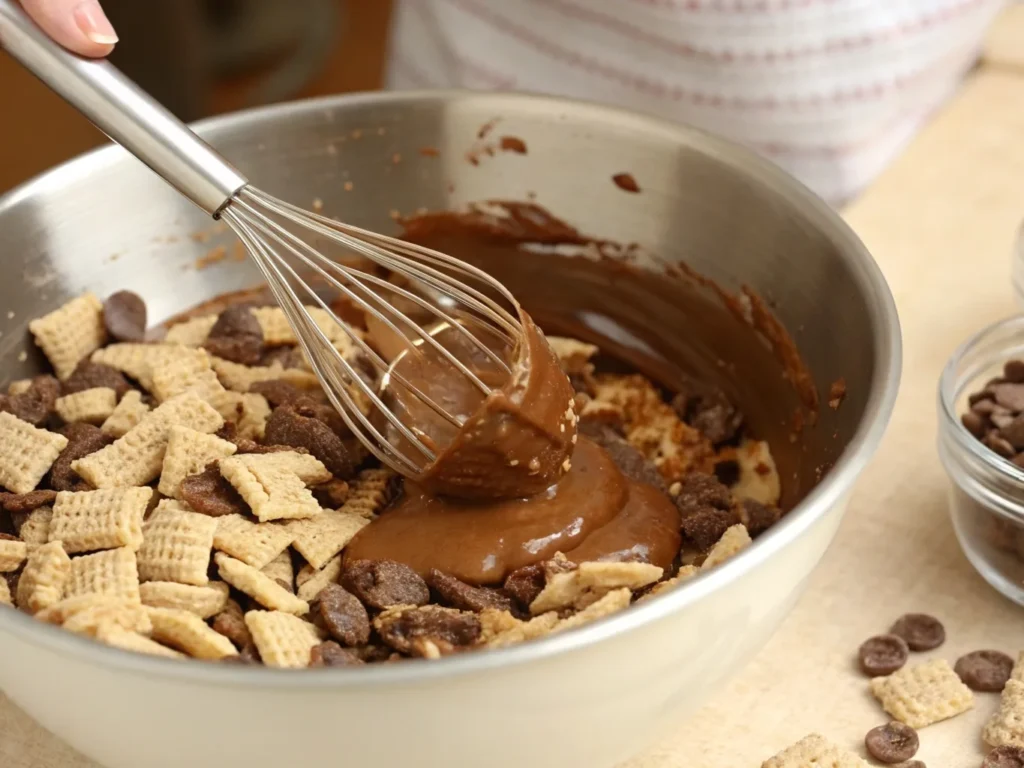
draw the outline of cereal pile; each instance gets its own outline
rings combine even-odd
[[[401,492],[401,480],[369,458],[323,395],[280,308],[238,304],[172,325],[159,341],[146,327],[146,305],[136,295],[121,291],[104,302],[86,293],[28,326],[56,374],[13,382],[0,400],[0,486],[0,602],[111,646],[163,657],[231,661],[290,668],[354,665],[412,657],[433,658],[472,648],[505,646],[580,626],[666,589],[732,556],[778,519],[779,478],[766,445],[745,437],[742,417],[722,395],[694,390],[667,402],[643,376],[595,373],[596,347],[569,339],[554,339],[561,362],[576,387],[582,430],[604,446],[627,476],[662,487],[680,509],[684,545],[671,572],[644,562],[570,562],[562,556],[513,571],[502,585],[474,586],[436,570],[424,576],[394,561],[343,561],[345,545]],[[312,314],[342,355],[360,365],[358,349],[327,313],[313,307]]]
[[[933,651],[946,641],[945,629],[937,619],[927,614],[905,614],[894,623],[888,633],[869,638],[858,649],[859,668],[870,677],[869,689],[881,706],[894,720],[870,730],[864,738],[865,748],[870,757],[883,764],[898,764],[906,768],[926,768],[923,762],[913,759],[920,743],[917,730],[962,714],[974,707],[974,692],[1001,693],[1000,707],[984,726],[981,736],[990,749],[981,768],[1019,768],[1024,765],[1024,652],[1020,653],[1016,662],[1007,654],[994,650],[977,650],[961,656],[954,665],[939,657],[905,668],[911,652]],[[761,768],[803,768],[820,765],[841,768],[866,768],[869,764],[854,753],[835,745],[819,734],[811,734],[763,763]]]

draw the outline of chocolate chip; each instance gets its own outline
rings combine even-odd
[[[674,499],[681,516],[684,519],[709,507],[721,510],[729,510],[732,506],[732,496],[730,491],[713,475],[698,472],[687,474],[681,482],[680,492]]]
[[[889,764],[899,763],[914,757],[919,747],[919,737],[913,728],[898,721],[891,721],[885,725],[870,729],[865,738],[865,745],[870,755],[878,761]]]
[[[350,449],[335,432],[322,421],[307,415],[303,415],[293,406],[284,405],[275,409],[266,423],[264,439],[265,443],[291,446],[304,448],[323,463],[327,470],[337,477],[348,478],[354,475],[361,457],[358,453]]]
[[[911,650],[916,651],[925,651],[937,648],[945,641],[945,631],[943,625],[935,618],[926,614],[905,614],[896,621],[890,629],[890,633],[898,636],[904,639]]]
[[[653,463],[648,461],[640,452],[623,438],[612,428],[600,422],[581,422],[579,426],[580,433],[591,439],[607,452],[612,460],[623,475],[636,482],[649,484],[664,491],[666,490],[664,479]]]
[[[263,350],[263,333],[260,325],[248,305],[235,305],[224,310],[219,316],[202,346],[215,356],[244,365],[256,365],[260,363]]]
[[[254,383],[250,387],[248,391],[263,395],[273,409],[283,405],[294,406],[300,404],[307,404],[313,401],[305,393],[293,384],[287,381],[279,379],[273,379]]]
[[[480,635],[481,625],[476,615],[434,605],[426,605],[421,607],[404,610],[393,615],[384,615],[378,619],[378,634],[387,645],[401,653],[419,656],[443,655],[474,644]]]
[[[504,591],[512,597],[522,608],[527,608],[544,588],[546,581],[545,571],[540,564],[531,564],[514,570],[508,574],[503,586]]]
[[[312,648],[309,666],[317,668],[326,667],[337,667],[361,665],[365,663],[354,651],[344,648],[334,641],[326,641]]]
[[[1006,654],[995,650],[979,650],[967,654],[959,658],[956,663],[954,669],[957,674],[966,685],[973,690],[981,692],[998,692],[1002,691],[1010,677],[1014,666],[1014,660]]]
[[[510,611],[512,606],[511,600],[507,595],[496,589],[483,587],[475,587],[436,569],[432,569],[428,575],[427,582],[432,589],[439,595],[440,601],[455,608],[475,612],[479,612],[488,609],[494,609],[502,611]]]
[[[259,361],[259,366],[271,366],[276,363],[280,364],[284,369],[301,368],[304,364],[304,359],[300,348],[292,346],[280,346],[264,350]]]
[[[0,395],[0,411],[8,412],[20,419],[36,426],[42,426],[52,413],[56,400],[61,394],[61,385],[55,377],[48,375],[42,375],[32,379],[29,389],[19,395]]]
[[[690,515],[681,521],[681,530],[688,540],[702,552],[707,552],[719,540],[726,530],[737,522],[737,518],[733,512],[714,508],[709,506]]]
[[[1024,768],[1024,748],[1017,746],[998,746],[987,754],[980,768]]]
[[[1016,452],[1011,444],[1003,438],[996,432],[991,432],[984,437],[982,441],[985,446],[999,455],[1005,458],[1009,458],[1014,456]]]
[[[406,565],[388,560],[357,560],[346,564],[341,579],[342,585],[369,607],[383,609],[396,605],[423,605],[429,602],[429,590],[423,579],[411,568]]]
[[[918,760],[911,760],[900,764],[899,768],[927,768],[926,764],[922,761]]]
[[[1015,417],[1007,424],[1001,425],[993,418],[993,423],[1000,428],[1000,436],[1011,444],[1016,451],[1024,450],[1024,413],[1022,415]]]
[[[212,623],[212,628],[232,642],[237,648],[241,649],[253,644],[253,639],[244,620],[244,613],[240,605],[234,599],[229,599],[224,610],[216,615]]]
[[[222,477],[216,462],[211,462],[202,472],[185,478],[180,484],[180,497],[195,511],[213,517],[217,517],[232,514],[244,514],[249,511],[248,506],[234,488]]]
[[[57,491],[42,489],[23,494],[0,493],[0,504],[6,511],[19,514],[28,513],[41,506],[52,504],[57,496]]]
[[[780,519],[782,512],[778,507],[766,505],[748,498],[742,500],[738,507],[739,519],[745,526],[751,536],[755,537],[766,530]]]
[[[858,655],[860,666],[863,672],[871,677],[886,676],[902,668],[906,662],[909,654],[909,647],[903,638],[893,634],[872,637],[862,643],[858,651]]]
[[[225,421],[221,428],[216,431],[215,436],[227,441],[232,442],[237,444],[238,436],[238,429],[236,423],[232,421]]]
[[[130,291],[117,291],[108,297],[103,306],[103,316],[107,332],[114,339],[121,342],[140,342],[144,340],[147,323],[147,311],[145,303],[141,297]]]
[[[733,459],[727,459],[716,463],[713,468],[715,477],[724,485],[728,487],[734,486],[739,482],[741,471],[739,462]]]
[[[315,623],[326,631],[333,639],[346,646],[359,646],[368,642],[370,634],[370,623],[366,609],[356,597],[337,584],[329,584],[319,592],[311,605],[311,614]]]
[[[1014,422],[1015,415],[1010,411],[998,405],[989,416],[990,421],[997,429],[1002,430],[1008,427]]]
[[[348,483],[342,480],[335,478],[323,484],[313,487],[311,490],[321,507],[329,509],[338,509],[344,504],[348,497],[350,489]]]
[[[73,423],[65,426],[59,432],[68,438],[68,443],[59,455],[51,468],[49,476],[49,486],[56,491],[81,491],[90,490],[91,486],[70,468],[73,461],[91,454],[109,445],[114,440],[96,426],[84,423]]]
[[[699,431],[711,442],[716,445],[728,442],[734,439],[742,426],[743,422],[742,414],[735,408],[722,391],[699,387],[695,384],[676,394],[670,404],[682,420]]]
[[[120,371],[108,365],[92,362],[84,358],[76,367],[70,376],[63,383],[63,390],[65,394],[71,394],[94,388],[103,387],[113,389],[119,399],[132,388],[127,379]]]
[[[997,404],[1001,405],[1015,412],[1019,412],[1024,411],[1024,383],[993,383],[986,388],[992,393]]]
[[[1024,383],[1024,360],[1015,359],[1011,360],[1004,364],[1004,371],[1003,378],[1009,382],[1020,383]]]
[[[969,410],[961,416],[961,420],[964,427],[973,435],[978,438],[982,438],[987,430],[989,422],[985,417],[973,410]]]

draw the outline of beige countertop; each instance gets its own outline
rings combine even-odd
[[[814,575],[805,596],[770,643],[699,713],[680,725],[670,737],[628,765],[632,768],[721,768],[752,766],[811,731],[821,732],[840,744],[859,750],[865,731],[886,720],[854,666],[855,649],[864,638],[885,630],[896,616],[907,611],[931,612],[946,623],[948,641],[933,654],[953,660],[966,651],[992,647],[1014,653],[1024,648],[1024,612],[989,588],[967,563],[956,543],[946,508],[947,481],[936,455],[935,389],[940,370],[953,349],[975,330],[1015,311],[1009,280],[1009,257],[1016,228],[1024,216],[1024,56],[1013,39],[997,31],[989,48],[989,64],[970,79],[959,94],[864,197],[844,213],[879,262],[893,290],[901,317],[905,349],[903,382],[893,420],[880,451],[858,485],[839,536]],[[0,765],[4,768],[97,768],[43,731],[0,695]],[[979,765],[982,756],[981,723],[996,706],[997,696],[982,694],[972,712],[922,730],[919,757],[932,768]],[[1024,31],[1024,9],[1013,8],[1008,17]]]

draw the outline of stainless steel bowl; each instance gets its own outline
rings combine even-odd
[[[633,347],[672,369],[723,360],[734,367],[733,392],[776,438],[784,484],[805,494],[784,520],[742,555],[678,590],[583,629],[512,649],[424,662],[316,672],[286,672],[159,660],[119,652],[37,622],[12,610],[0,611],[0,688],[47,728],[89,756],[113,768],[201,765],[277,766],[296,762],[436,766],[611,766],[630,756],[696,707],[762,646],[792,606],[838,526],[852,484],[878,445],[893,406],[900,369],[900,335],[894,304],[880,272],[857,238],[832,211],[787,175],[747,152],[688,128],[606,108],[548,98],[446,92],[342,97],[257,110],[206,122],[201,132],[264,189],[299,203],[322,199],[326,211],[363,226],[394,230],[389,212],[447,208],[486,198],[535,199],[591,235],[640,244],[669,263],[684,262],[730,289],[746,283],[767,299],[797,342],[820,394],[844,376],[848,395],[838,411],[827,407],[792,449],[779,426],[792,415],[779,372],[768,375],[745,359],[765,357],[764,346],[721,344],[692,330],[697,316],[662,290],[656,294],[627,281],[607,286],[608,311],[621,326],[662,329],[653,345]],[[22,376],[40,363],[25,333],[27,322],[86,288],[100,295],[127,287],[145,296],[156,321],[224,291],[249,287],[257,278],[247,264],[226,260],[199,271],[194,264],[214,243],[189,236],[210,224],[121,150],[105,148],[56,169],[0,199],[0,251],[5,259],[0,354],[10,378]],[[498,154],[473,165],[464,158],[482,125],[498,117],[494,135],[514,135],[528,143],[528,155]],[[617,172],[631,172],[644,191],[627,195],[610,181]],[[582,316],[595,335],[606,325],[594,297]],[[573,277],[552,256],[551,287]],[[420,154],[425,146],[440,150],[436,158]],[[716,323],[741,322],[723,313]]]

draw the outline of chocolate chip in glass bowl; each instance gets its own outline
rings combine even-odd
[[[1019,412],[1024,411],[1024,383],[1001,382],[990,384],[985,388],[991,392],[996,403],[1014,412]]]
[[[411,605],[420,606],[429,602],[430,594],[426,583],[413,569],[404,564],[388,560],[356,560],[345,565],[341,578],[341,584],[367,606],[378,609],[384,609],[397,605]]]
[[[1024,748],[1016,746],[1007,746],[998,746],[987,754],[980,768],[1024,768]]]
[[[998,431],[991,431],[981,440],[984,445],[997,454],[1005,458],[1012,458],[1016,452],[1013,447],[1013,445],[999,435]]]
[[[964,427],[975,437],[981,439],[985,434],[989,425],[987,418],[973,409],[970,409],[961,416],[961,421]]]
[[[311,651],[309,666],[315,668],[363,665],[365,663],[355,651],[344,647],[333,641],[326,641],[314,647]]]
[[[872,637],[862,643],[858,651],[858,656],[860,667],[865,674],[874,677],[889,675],[903,667],[909,655],[909,648],[904,638],[890,634]]]
[[[147,323],[147,310],[144,300],[133,292],[125,290],[116,292],[108,297],[103,306],[103,316],[106,329],[109,335],[118,342],[140,342],[144,340]]]
[[[905,640],[911,651],[926,651],[934,649],[942,645],[945,640],[945,631],[943,625],[935,618],[926,614],[905,614],[896,621],[890,629],[890,633],[899,636]]]
[[[338,584],[329,584],[315,596],[310,610],[314,623],[326,631],[334,640],[346,646],[358,646],[368,643],[370,635],[370,621],[365,607],[357,598]]]
[[[884,725],[871,729],[865,737],[865,745],[869,754],[875,759],[886,764],[900,763],[914,757],[919,747],[919,738],[917,733],[913,728],[898,721],[892,721]]]
[[[1024,360],[1014,359],[1004,364],[1003,378],[1007,381],[1017,383],[1024,383]]]
[[[963,682],[974,691],[985,692],[998,692],[1002,691],[1010,677],[1014,666],[1014,660],[1006,654],[996,650],[979,650],[967,654],[959,658],[953,669]]]

